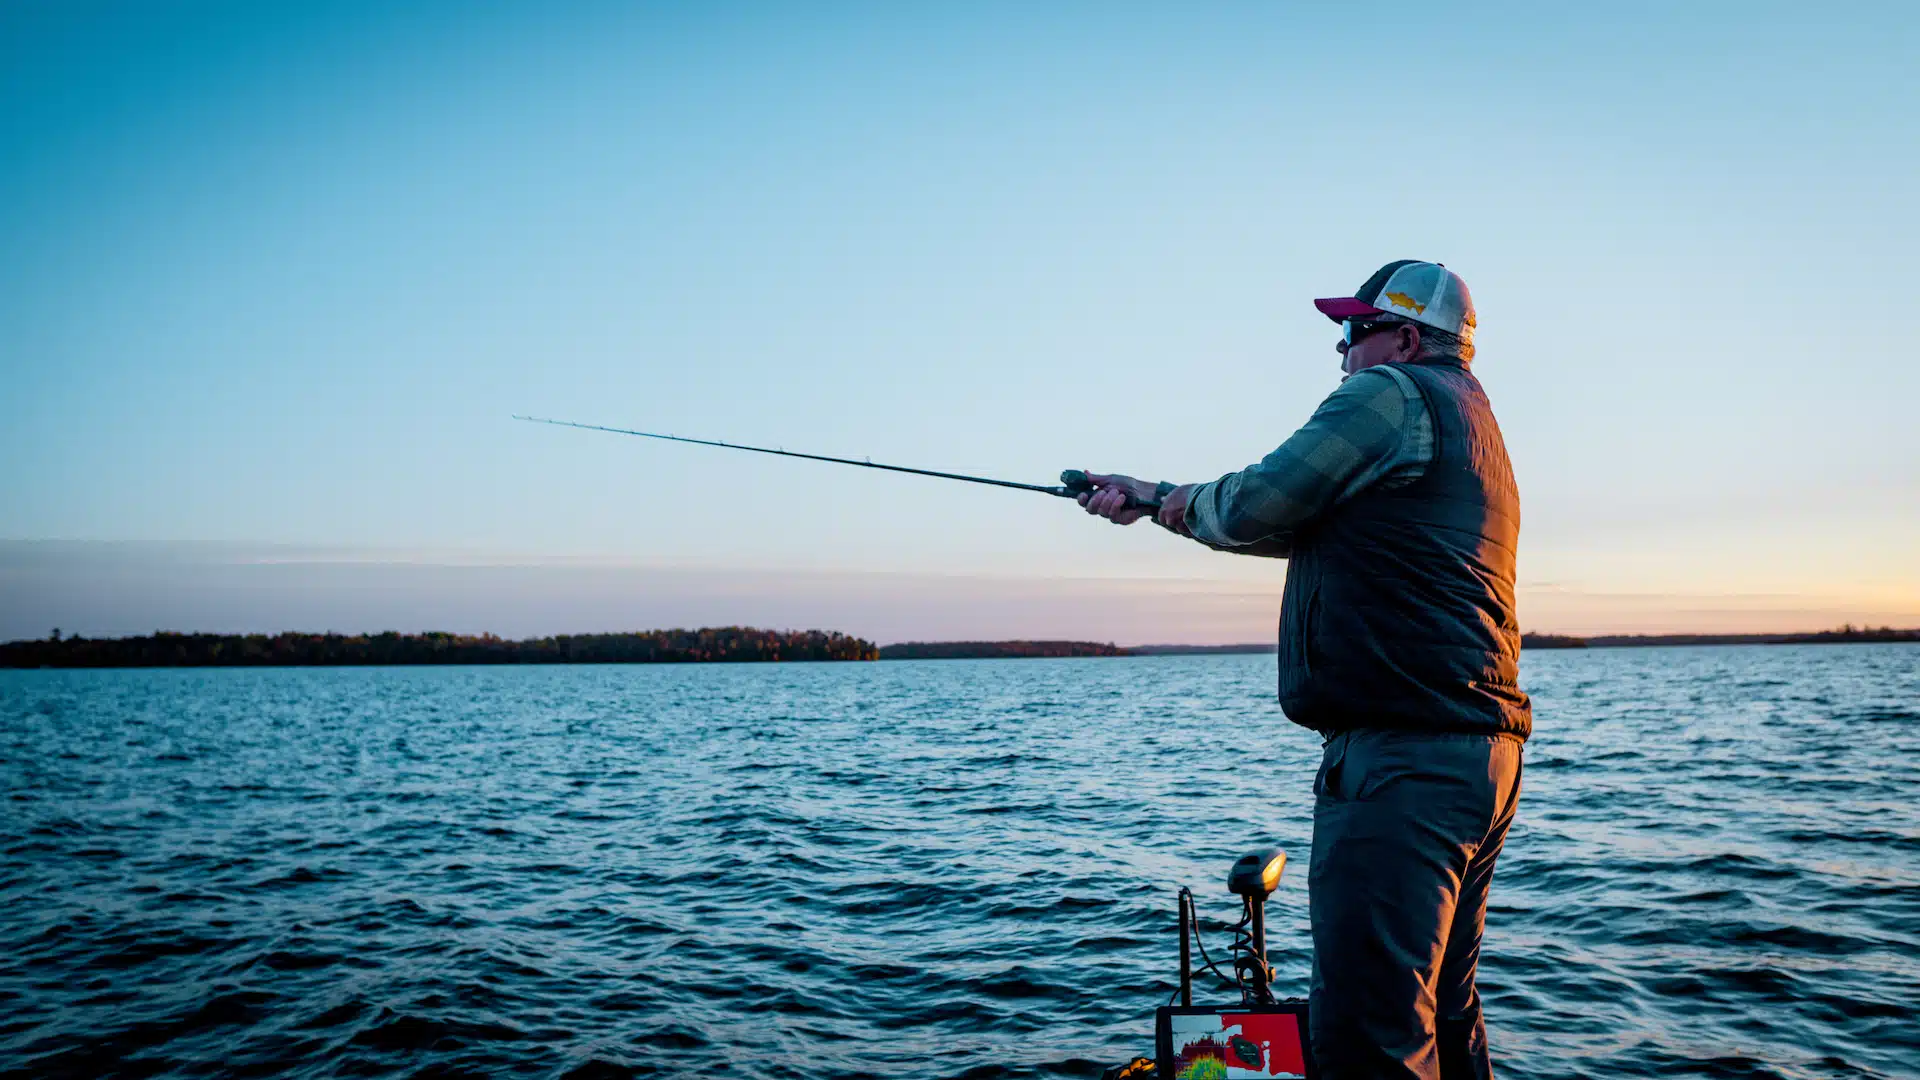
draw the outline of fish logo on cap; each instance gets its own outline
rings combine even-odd
[[[1410,308],[1418,314],[1424,314],[1427,304],[1416,302],[1412,297],[1404,293],[1394,292],[1385,293],[1385,298],[1398,307]]]

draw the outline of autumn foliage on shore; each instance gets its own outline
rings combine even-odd
[[[836,632],[765,630],[741,627],[556,636],[521,640],[440,632],[405,634],[394,632],[355,635],[302,633],[227,635],[159,632],[149,636],[118,638],[54,637],[0,645],[0,667],[29,668],[409,665],[460,664],[636,663],[878,660],[878,649],[870,642]]]

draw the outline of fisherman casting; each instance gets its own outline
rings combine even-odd
[[[1342,381],[1300,429],[1260,462],[1206,484],[1157,484],[1122,475],[1088,474],[1093,490],[1077,497],[1088,512],[1125,526],[1151,513],[1162,527],[1222,552],[1288,559],[1279,633],[1279,701],[1288,719],[1321,733],[1326,746],[1317,776],[1309,896],[1314,958],[1310,1011],[1312,1051],[1329,1079],[1491,1077],[1485,1026],[1475,981],[1494,866],[1515,813],[1532,708],[1516,682],[1520,639],[1514,598],[1519,499],[1502,436],[1484,391],[1470,369],[1476,318],[1465,282],[1440,264],[1402,259],[1380,268],[1350,297],[1315,300],[1315,307],[1341,326]]]
[[[1345,377],[1301,428],[1259,463],[1205,484],[1156,484],[1117,474],[1063,473],[1061,486],[1047,486],[794,451],[523,416],[522,420],[849,465],[1077,498],[1086,511],[1125,526],[1151,514],[1162,527],[1222,552],[1289,559],[1280,620],[1279,701],[1290,720],[1321,733],[1325,746],[1317,777],[1309,893],[1314,959],[1309,1012],[1312,1048],[1323,1077],[1445,1080],[1492,1075],[1475,977],[1494,866],[1515,813],[1532,707],[1517,683],[1520,634],[1513,601],[1520,504],[1501,433],[1482,387],[1470,371],[1476,316],[1464,281],[1440,264],[1402,259],[1382,267],[1351,297],[1315,300],[1315,307],[1343,328],[1337,348]]]

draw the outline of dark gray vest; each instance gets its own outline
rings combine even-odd
[[[1520,515],[1518,494],[1500,430],[1479,381],[1458,363],[1398,364],[1423,394],[1433,423],[1436,455],[1419,480],[1395,489],[1369,488],[1341,503],[1296,535],[1287,572],[1280,624],[1278,699],[1291,721],[1324,732],[1364,728],[1513,735],[1523,740],[1531,732],[1531,702],[1517,685],[1520,632],[1515,611],[1515,566]]]

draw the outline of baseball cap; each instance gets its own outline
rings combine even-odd
[[[1462,278],[1439,263],[1414,260],[1397,260],[1378,269],[1351,297],[1315,299],[1314,307],[1334,321],[1389,315],[1440,329],[1459,337],[1464,345],[1471,345],[1477,320],[1470,294]]]

